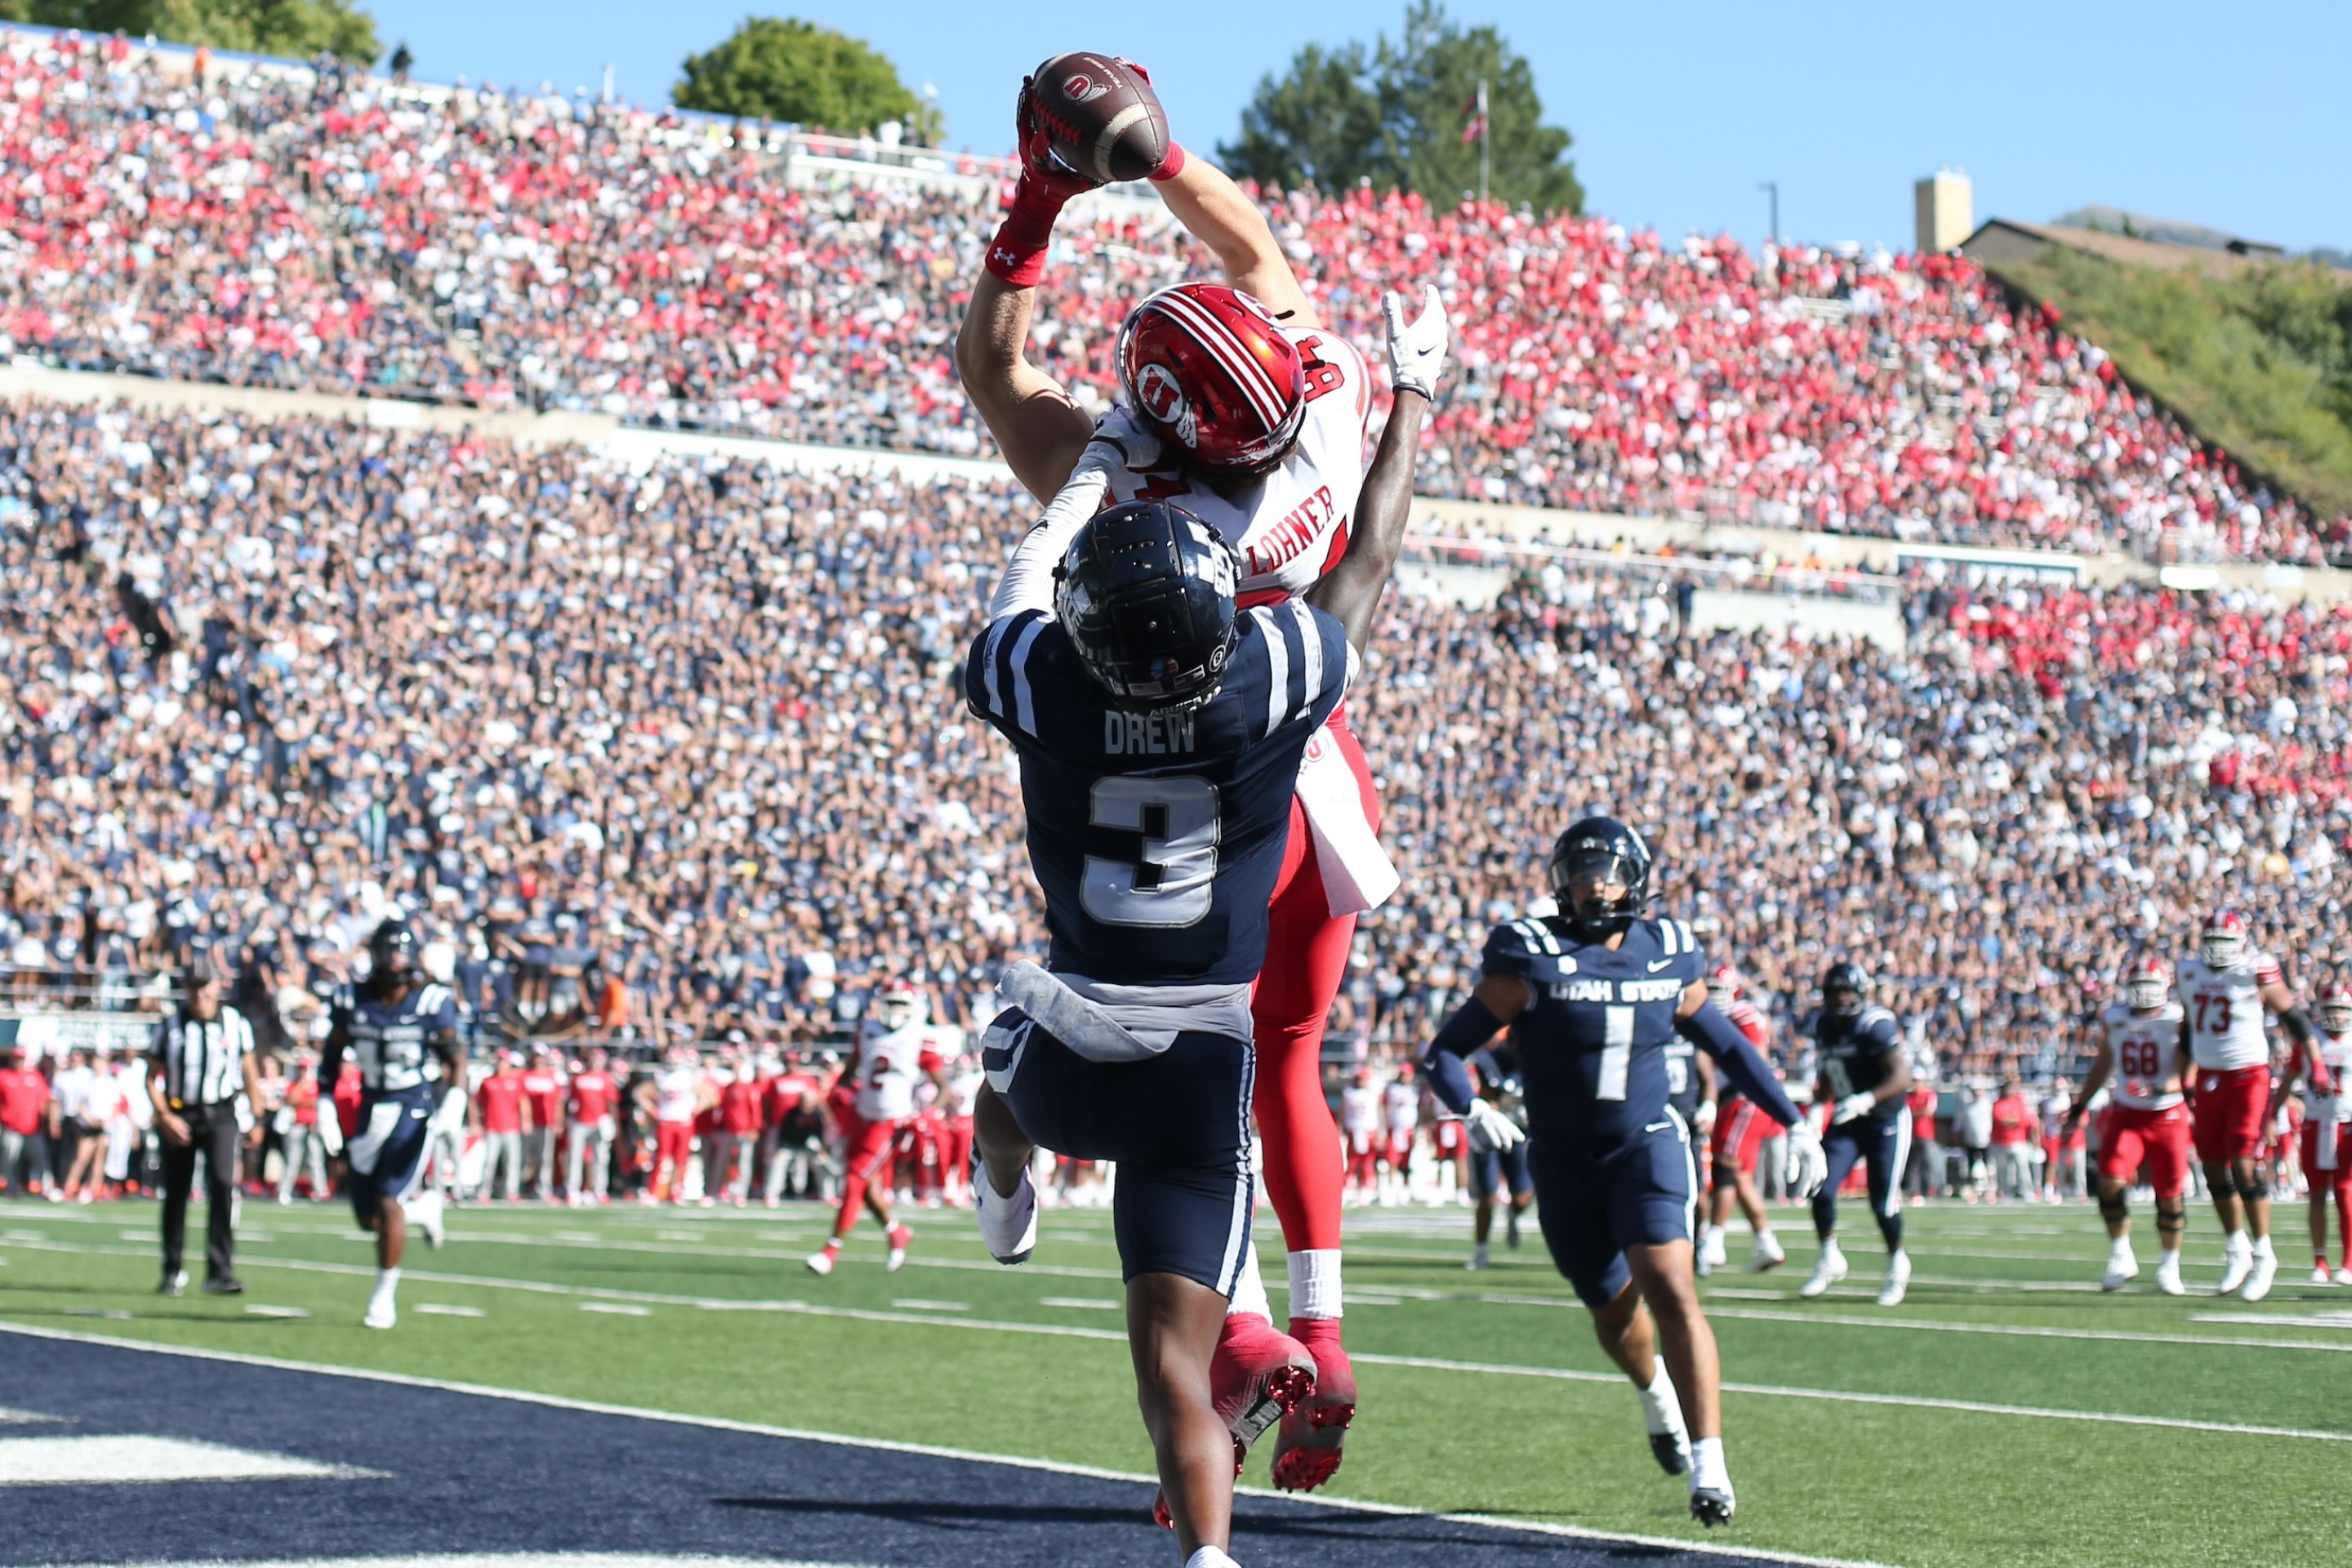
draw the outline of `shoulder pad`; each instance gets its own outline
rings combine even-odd
[[[1539,920],[1531,917],[1498,925],[1489,934],[1482,959],[1486,973],[1528,975],[1535,972],[1543,960],[1556,960],[1561,953],[1560,939]]]
[[[1855,1032],[1885,1038],[1891,1040],[1899,1034],[1899,1026],[1895,1015],[1885,1007],[1874,1004],[1865,1007],[1856,1020]]]

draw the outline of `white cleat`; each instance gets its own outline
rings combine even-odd
[[[389,1306],[379,1308],[372,1307],[362,1320],[362,1326],[370,1330],[387,1331],[395,1327],[397,1320],[396,1310]]]
[[[2126,1247],[2112,1250],[2101,1288],[2103,1291],[2113,1292],[2122,1289],[2126,1283],[2138,1277],[2140,1270],[2135,1255]]]
[[[2336,1268],[2334,1275],[2334,1282],[2340,1286],[2352,1286],[2352,1264]]]
[[[1825,1294],[1831,1287],[1845,1279],[1850,1270],[1842,1252],[1825,1251],[1818,1260],[1812,1272],[1799,1292],[1800,1298],[1811,1300]]]
[[[834,1271],[836,1255],[835,1250],[828,1247],[809,1255],[805,1261],[806,1267],[813,1272],[820,1276],[828,1276]]]
[[[2274,1254],[2262,1254],[2253,1258],[2252,1269],[2242,1288],[2242,1299],[2250,1302],[2257,1302],[2265,1299],[2272,1289],[2277,1273],[2278,1262]]]
[[[446,1242],[445,1201],[442,1195],[436,1193],[416,1201],[415,1208],[411,1216],[421,1231],[430,1249],[439,1251]]]
[[[1787,1261],[1786,1251],[1774,1235],[1769,1232],[1756,1237],[1747,1269],[1750,1273],[1763,1273],[1780,1266]]]
[[[1710,1230],[1701,1243],[1697,1262],[1699,1271],[1704,1274],[1727,1267],[1727,1250],[1724,1236],[1719,1231]]]
[[[1875,1302],[1882,1307],[1899,1306],[1904,1300],[1911,1273],[1911,1266],[1906,1253],[1898,1251],[1890,1256],[1881,1288]]]
[[[2163,1294],[2176,1297],[2185,1295],[2186,1289],[2180,1276],[2178,1252],[2163,1254],[2155,1275],[2155,1286]]]
[[[2309,1283],[2319,1286],[2333,1287],[2336,1282],[2335,1277],[2326,1265],[2316,1265],[2309,1277]]]
[[[1465,1265],[1466,1270],[1475,1271],[1485,1270],[1491,1267],[1490,1248],[1488,1243],[1475,1243],[1472,1257]]]
[[[2244,1283],[2252,1268],[2253,1261],[2251,1252],[2225,1251],[2223,1272],[2216,1291],[2217,1295],[2226,1296],[2235,1293]]]
[[[904,1266],[913,1236],[909,1227],[901,1225],[892,1227],[887,1236],[888,1250],[886,1261],[886,1273],[895,1274]]]
[[[976,1150],[972,1157],[971,1180],[975,1215],[984,1244],[993,1258],[1003,1266],[1014,1266],[1026,1262],[1035,1248],[1038,1229],[1036,1191],[1027,1169],[1023,1171],[1016,1192],[1010,1197],[998,1196]]]

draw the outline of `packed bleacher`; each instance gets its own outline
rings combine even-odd
[[[394,91],[373,79],[215,72],[204,85],[122,47],[25,34],[0,51],[0,347],[71,365],[497,406],[517,404],[801,439],[984,454],[988,440],[955,384],[950,347],[996,196],[874,184],[794,185],[782,162],[641,110],[491,91]],[[1667,242],[1603,220],[1269,193],[1278,232],[1333,321],[1370,339],[1381,289],[1436,283],[1460,322],[1459,379],[1435,420],[1423,487],[1432,494],[1998,545],[2130,550],[2160,560],[2313,560],[2352,542],[2352,526],[2270,492],[2123,383],[2104,353],[2005,294],[1965,258]],[[1117,325],[1136,297],[1202,262],[1148,206],[1109,205],[1065,219],[1031,352],[1099,405]]]
[[[1007,486],[783,472],[733,460],[664,458],[642,473],[575,446],[525,450],[476,437],[20,403],[0,410],[0,951],[20,999],[68,992],[123,1005],[199,950],[220,955],[293,1040],[319,1032],[327,994],[388,904],[415,911],[483,1027],[666,1039],[824,1039],[887,977],[934,990],[941,1017],[982,1023],[1000,965],[1042,942],[1003,752],[959,710],[949,677],[1026,507]],[[1539,893],[1542,847],[1580,809],[1605,806],[1649,828],[1670,868],[1664,897],[1784,1015],[1801,1010],[1826,956],[1862,956],[1950,1070],[2049,1067],[2136,942],[2184,948],[2198,912],[2228,897],[2314,988],[2343,965],[2343,857],[2352,843],[2347,678],[2352,617],[2240,597],[1909,585],[1906,649],[1683,630],[1669,572],[1555,563],[1521,574],[1491,609],[1395,595],[1353,706],[1380,781],[1404,890],[1365,925],[1341,1036],[1381,1055],[1415,1048],[1462,987],[1486,927]]]

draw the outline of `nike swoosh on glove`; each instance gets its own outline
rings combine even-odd
[[[1448,318],[1433,287],[1423,286],[1422,311],[1409,323],[1404,319],[1404,300],[1391,292],[1383,297],[1388,357],[1392,387],[1400,391],[1411,390],[1433,402],[1435,388],[1448,353],[1450,331]]]

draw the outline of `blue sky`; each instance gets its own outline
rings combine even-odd
[[[1587,4],[1580,0],[1456,0],[1455,18],[1493,24],[1532,62],[1550,121],[1568,127],[1592,210],[1676,235],[1691,228],[1763,237],[1766,179],[1780,183],[1782,232],[1809,239],[1910,242],[1912,181],[1941,166],[1963,168],[1975,183],[1977,214],[2039,220],[2091,202],[2197,222],[2292,247],[2352,247],[2352,133],[2345,130],[2343,66],[2352,56],[2352,4],[2279,0],[2221,9],[2161,1],[1979,0],[1968,5]],[[370,0],[386,44],[405,37],[425,77],[593,87],[610,62],[624,98],[665,102],[683,56],[721,38],[748,10],[803,16],[871,40],[913,86],[936,86],[952,145],[1003,152],[1018,77],[1045,56],[1079,47],[1123,52],[1152,67],[1180,140],[1204,150],[1231,136],[1257,79],[1284,67],[1298,46],[1396,31],[1404,2],[1193,0],[1141,7],[1121,26],[1100,4],[845,0]]]

